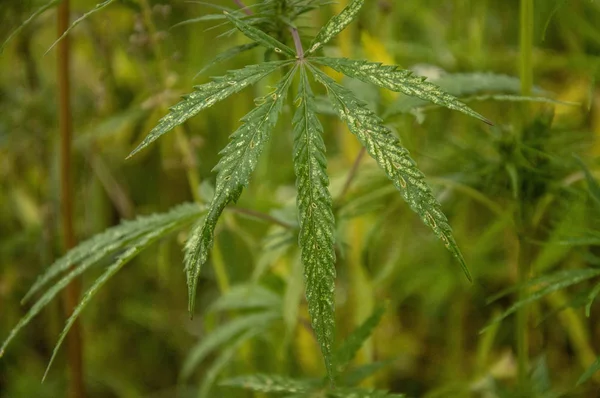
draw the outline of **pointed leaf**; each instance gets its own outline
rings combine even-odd
[[[300,227],[299,238],[306,285],[306,295],[311,322],[322,352],[329,377],[333,378],[332,360],[335,325],[334,315],[335,263],[334,238],[334,226],[335,222],[332,209],[332,200],[328,188],[329,182],[326,170],[325,146],[322,137],[323,129],[317,117],[314,96],[309,85],[306,70],[302,67],[299,89],[295,102],[298,107],[293,119],[294,147],[294,167],[296,175],[298,217]]]
[[[113,264],[108,267],[105,271],[84,294],[81,300],[67,321],[65,326],[61,333],[53,351],[51,358],[44,373],[43,380],[45,379],[63,341],[69,331],[80,314],[100,288],[115,274],[126,264],[136,257],[139,253],[158,240],[168,234],[178,229],[182,226],[182,221],[173,221],[161,227],[152,231],[148,234],[143,236],[133,244],[122,254],[117,259]]]
[[[584,383],[592,377],[596,372],[600,371],[600,357],[598,357],[596,361],[586,370],[578,380],[576,385],[578,386]]]
[[[360,60],[352,60],[344,58],[316,58],[312,60],[330,67],[341,73],[353,78],[393,91],[403,93],[410,96],[419,98],[450,109],[459,111],[463,113],[481,120],[490,125],[491,122],[461,102],[453,96],[443,91],[436,85],[427,81],[426,78],[413,75],[412,71],[406,70],[399,70],[397,66],[383,65],[380,63],[376,63]]]
[[[46,52],[47,53],[57,44],[69,34],[71,30],[77,26],[80,23],[89,17],[93,14],[99,11],[108,6],[116,0],[106,0],[103,2],[99,3],[92,9],[84,14],[80,17],[76,19],[50,47]]]
[[[141,144],[131,152],[128,159],[164,134],[181,124],[201,111],[212,106],[217,102],[223,100],[231,95],[240,91],[246,87],[255,83],[279,68],[290,63],[290,61],[275,61],[255,65],[247,66],[242,69],[230,71],[225,75],[220,77],[215,78],[210,82],[196,87],[196,91],[184,97],[184,100],[170,108],[170,112],[159,121],[157,126],[153,128]]]
[[[491,323],[482,330],[482,332],[486,330],[496,323],[500,322],[505,318],[518,310],[528,304],[538,300],[549,294],[589,279],[594,277],[600,275],[600,269],[584,269],[580,270],[571,270],[572,272],[566,277],[554,281],[550,284],[530,294],[524,299],[515,303],[503,313],[491,321]]]
[[[244,284],[235,286],[221,296],[209,307],[209,311],[224,311],[231,310],[254,309],[258,308],[276,310],[280,310],[282,305],[282,298],[272,291],[262,286],[253,284]]]
[[[406,398],[406,396],[402,394],[394,394],[384,391],[371,389],[369,390],[358,388],[339,388],[328,393],[327,396],[329,398]]]
[[[288,88],[297,68],[293,67],[286,75],[277,86],[275,91],[260,99],[265,102],[253,110],[242,119],[243,123],[239,129],[231,135],[231,142],[219,153],[223,156],[213,171],[218,171],[214,197],[209,207],[209,212],[203,225],[195,229],[191,237],[192,243],[188,248],[185,260],[185,269],[187,277],[189,297],[188,308],[192,316],[195,303],[195,293],[201,266],[206,262],[209,250],[212,249],[214,229],[222,211],[228,203],[237,201],[243,189],[247,184],[273,128],[274,128],[286,97]]]
[[[233,47],[220,53],[212,60],[205,65],[194,77],[195,78],[201,75],[213,66],[217,64],[235,57],[240,54],[255,48],[258,47],[258,43],[254,42]]]
[[[181,373],[181,378],[184,380],[189,378],[196,367],[205,359],[207,355],[214,351],[219,347],[242,333],[251,329],[255,329],[259,327],[265,329],[273,321],[280,318],[280,314],[273,312],[261,312],[261,313],[246,315],[235,319],[218,327],[209,334],[201,338],[198,343],[191,350],[184,363]]]
[[[332,104],[341,119],[346,122],[351,132],[358,138],[369,154],[380,166],[414,212],[418,214],[426,225],[431,228],[458,260],[467,278],[471,280],[470,274],[460,251],[454,239],[451,229],[438,201],[425,181],[424,176],[410,156],[408,151],[400,145],[399,141],[374,113],[368,109],[364,103],[356,98],[353,93],[316,68],[312,68],[318,81],[325,85]]]
[[[350,362],[355,356],[365,341],[369,338],[380,321],[387,307],[383,306],[378,306],[370,317],[365,320],[344,342],[336,353],[335,360],[336,371],[338,374],[344,371]]]
[[[46,275],[57,275],[61,272],[69,269],[70,265],[84,257],[86,259],[59,280],[50,286],[47,290],[21,319],[12,330],[0,349],[0,357],[8,345],[22,328],[28,324],[53,298],[75,278],[106,256],[107,252],[103,247],[102,240],[93,238],[72,250],[56,262],[46,274],[36,282],[36,291],[50,280]],[[150,230],[145,228],[144,233],[149,233],[172,223],[182,226],[198,216],[204,210],[196,204],[179,206],[175,209],[165,214],[148,216],[134,221],[127,221],[122,227],[127,230],[134,226],[151,226]],[[107,238],[111,237],[111,232],[118,235],[121,231],[116,227],[98,236]],[[80,256],[82,247],[93,252],[89,257]],[[129,240],[124,242],[129,245]]]
[[[58,4],[62,0],[51,0],[39,8],[28,18],[17,27],[5,40],[0,47],[0,55],[3,51],[7,44],[34,20],[40,15],[47,10],[53,7]]]
[[[252,26],[237,18],[230,13],[224,12],[227,17],[236,27],[240,31],[249,38],[265,47],[274,51],[277,53],[284,53],[289,56],[294,57],[296,56],[296,52],[286,45],[262,31]]]
[[[278,375],[252,374],[254,375],[241,376],[225,380],[219,384],[222,386],[237,387],[257,392],[268,393],[293,393],[291,394],[305,393],[314,388],[314,381],[294,379]]]
[[[600,294],[600,283],[599,283],[594,286],[594,288],[588,293],[587,297],[585,309],[586,317],[590,318],[591,308],[596,297]]]
[[[352,0],[352,2],[345,7],[339,14],[332,17],[321,29],[312,41],[306,54],[310,54],[313,53],[331,40],[351,23],[357,16],[364,3],[364,0]]]

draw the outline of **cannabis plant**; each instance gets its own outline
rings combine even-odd
[[[250,44],[233,49],[220,59],[261,45],[272,60],[231,71],[197,87],[165,115],[129,156],[133,156],[153,142],[200,112],[279,71],[282,76],[269,93],[255,100],[256,107],[242,118],[240,127],[231,135],[229,144],[220,152],[221,158],[213,170],[217,172],[214,194],[208,205],[184,204],[164,214],[144,217],[122,223],[84,242],[57,261],[40,276],[23,301],[46,289],[5,340],[0,352],[4,351],[19,331],[66,286],[75,278],[103,259],[113,259],[112,263],[87,291],[65,326],[52,355],[50,366],[66,334],[90,300],[106,281],[141,251],[168,234],[194,223],[184,248],[184,265],[189,296],[188,307],[191,317],[194,313],[199,276],[213,246],[215,226],[227,205],[237,201],[250,178],[290,96],[295,109],[291,124],[294,141],[292,159],[296,176],[298,234],[310,320],[323,356],[329,382],[333,384],[339,371],[352,357],[357,348],[335,350],[334,304],[336,245],[334,233],[335,221],[329,183],[323,127],[319,119],[312,82],[324,87],[331,108],[376,162],[403,199],[440,240],[458,261],[467,278],[471,278],[446,217],[423,174],[395,135],[372,110],[349,89],[327,74],[322,67],[328,67],[348,77],[457,111],[492,124],[483,117],[437,86],[407,70],[393,66],[359,60],[319,56],[322,48],[355,19],[365,0],[355,0],[325,24],[310,42],[303,39],[294,23],[287,19],[277,20],[275,24],[283,24],[291,37],[294,48],[284,44],[285,39],[267,33],[281,30],[260,18],[250,9],[225,11],[222,17],[251,40]],[[296,16],[313,9],[318,2],[296,2]],[[289,2],[265,1],[264,5],[285,4]],[[97,5],[96,11],[110,4],[109,0]],[[259,385],[261,378],[254,378],[248,384]],[[331,396],[345,396],[340,389]],[[361,346],[350,339],[346,344]],[[307,393],[312,389],[303,384]]]

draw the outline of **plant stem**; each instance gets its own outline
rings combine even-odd
[[[521,0],[520,15],[520,68],[521,90],[522,95],[531,95],[533,80],[532,55],[533,51],[533,36],[534,0]],[[518,285],[523,286],[530,276],[532,248],[527,239],[531,231],[528,227],[528,218],[526,214],[527,203],[525,198],[519,192],[518,199],[518,220],[516,220],[518,239],[517,247],[518,253]],[[527,387],[529,360],[529,341],[528,328],[529,310],[528,306],[522,306],[517,313],[516,331],[518,372],[518,382],[521,393],[526,393]],[[525,301],[529,293],[527,288],[523,287],[518,291],[518,301]]]
[[[242,10],[247,15],[252,15],[253,13],[250,9],[249,10],[245,4],[244,4],[242,0],[234,0],[234,4],[235,2]]]
[[[522,95],[528,96],[531,95],[533,84],[533,72],[532,61],[533,47],[534,5],[534,0],[521,0],[520,17],[520,68],[521,90]]]
[[[340,202],[349,190],[351,185],[357,174],[360,164],[366,153],[366,150],[363,146],[359,152],[348,174],[348,176],[344,184],[342,191],[339,195],[337,199]]]
[[[73,190],[71,174],[71,165],[72,125],[70,101],[70,38],[67,36],[58,43],[57,62],[58,95],[59,111],[60,149],[60,179],[62,227],[65,250],[73,248],[76,244],[73,226]],[[81,328],[78,319],[73,325],[67,337],[68,365],[70,375],[69,379],[68,396],[72,398],[85,398],[85,390],[83,376],[83,362]],[[64,289],[62,296],[65,314],[68,319],[78,302],[80,294],[80,279],[76,279]],[[57,34],[60,38],[69,27],[70,5],[68,0],[64,0],[58,5],[57,22]]]

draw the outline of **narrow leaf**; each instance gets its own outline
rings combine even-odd
[[[42,380],[45,379],[52,364],[64,339],[74,323],[89,302],[101,287],[126,264],[134,258],[143,250],[164,236],[180,228],[183,224],[179,221],[173,221],[152,231],[148,234],[141,237],[138,241],[133,244],[122,254],[118,258],[113,264],[108,267],[105,271],[84,294],[81,300],[67,321],[65,326],[61,333],[53,351],[51,358],[48,364]]]
[[[499,316],[492,320],[490,324],[483,329],[482,332],[486,330],[496,323],[500,322],[505,318],[518,310],[528,304],[538,300],[549,294],[589,279],[600,274],[600,270],[596,269],[585,269],[578,273],[570,275],[570,277],[562,279],[540,289],[529,295],[524,299],[515,303]]]
[[[157,126],[153,128],[141,144],[131,152],[128,159],[164,134],[181,124],[201,111],[212,106],[217,102],[223,100],[231,95],[240,91],[246,87],[255,83],[279,68],[290,63],[290,61],[275,61],[254,65],[248,66],[242,69],[230,71],[225,75],[220,77],[215,78],[210,82],[196,87],[196,91],[184,97],[184,100],[172,107],[169,113],[160,120]]]
[[[231,13],[225,12],[226,17],[235,25],[237,29],[241,31],[245,35],[252,40],[278,53],[284,53],[289,56],[294,57],[296,54],[294,50],[262,31],[248,24],[232,15]]]
[[[192,218],[201,214],[205,209],[195,204],[182,204],[165,213],[138,217],[134,220],[124,220],[118,225],[110,228],[99,234],[95,235],[69,251],[62,257],[57,260],[40,275],[22,300],[23,303],[27,301],[44,286],[57,276],[70,269],[72,265],[85,261],[90,266],[123,247],[131,241],[146,233],[172,221]],[[88,267],[84,267],[83,271]]]
[[[600,184],[594,177],[582,159],[574,155],[576,160],[583,172],[585,176],[588,185],[589,193],[591,197],[598,206],[600,206]]]
[[[596,372],[600,371],[600,357],[598,357],[596,361],[586,370],[578,380],[576,385],[578,386],[584,383],[592,377]]]
[[[293,393],[291,394],[305,393],[311,390],[314,386],[314,381],[304,380],[299,380],[277,375],[252,374],[254,375],[240,376],[226,380],[220,383],[221,386],[238,387],[257,392],[268,393]]]
[[[258,43],[254,42],[233,47],[227,50],[220,53],[212,60],[203,67],[194,77],[194,79],[201,75],[213,66],[222,62],[230,59],[235,57],[240,54],[255,48],[258,46]]]
[[[47,10],[53,7],[58,4],[62,0],[51,0],[39,8],[28,18],[23,22],[7,37],[0,47],[0,54],[3,52],[6,45],[34,20],[40,15]]]
[[[329,182],[326,170],[325,146],[322,137],[323,129],[317,117],[314,97],[309,84],[305,68],[302,68],[299,89],[295,102],[298,107],[293,119],[294,149],[294,166],[296,177],[298,217],[300,228],[299,237],[306,287],[306,295],[311,322],[322,351],[329,376],[333,380],[332,358],[335,326],[334,313],[335,266],[334,233],[335,222],[332,209],[332,199],[328,189]]]
[[[80,264],[76,266],[68,273],[59,280],[50,286],[48,290],[38,299],[12,330],[0,349],[0,357],[4,353],[5,349],[18,333],[25,326],[64,288],[74,279],[103,258],[106,254],[102,247],[102,241],[92,238],[81,245],[75,248],[65,256],[57,261],[47,273],[58,275],[58,271],[67,270],[72,263],[70,259],[79,258],[72,253],[77,253],[81,247],[87,247],[95,253]],[[176,223],[181,226],[195,218],[201,213],[202,209],[196,205],[185,205],[177,208],[167,213],[160,215],[146,217],[141,220],[127,222],[128,226],[137,223],[146,225],[147,219],[161,219],[164,223],[153,223],[152,231],[156,229],[160,229],[166,224]],[[44,276],[41,283],[39,279],[38,289],[46,283]],[[87,245],[91,242],[95,242],[95,245]],[[111,232],[117,232],[114,228]],[[147,229],[145,233],[150,233]]]
[[[209,311],[222,311],[231,310],[254,309],[258,308],[276,310],[280,310],[282,305],[282,300],[280,296],[268,289],[259,285],[253,284],[245,284],[235,286],[221,296],[209,307]]]
[[[590,318],[591,308],[596,297],[600,294],[600,283],[596,284],[593,289],[588,293],[586,302],[585,311],[586,317]]]
[[[387,307],[383,306],[378,306],[370,317],[365,320],[344,342],[336,353],[335,360],[336,372],[339,373],[343,372],[350,362],[355,356],[365,341],[369,338],[380,321]]]
[[[116,0],[106,0],[103,2],[99,3],[92,9],[84,14],[80,17],[75,20],[68,28],[50,47],[46,52],[47,53],[57,44],[69,34],[71,30],[77,26],[80,23],[89,17],[93,14],[99,11],[108,6]]]
[[[312,68],[318,81],[327,87],[329,97],[333,106],[340,118],[346,122],[350,130],[359,140],[372,158],[374,158],[401,194],[403,198],[410,206],[443,242],[447,248],[458,260],[467,278],[471,280],[470,274],[460,251],[454,239],[451,228],[446,217],[442,211],[441,206],[433,194],[422,173],[411,158],[408,151],[400,145],[399,141],[374,113],[368,109],[364,103],[356,98],[353,93],[316,68]]]
[[[397,66],[383,65],[380,63],[376,63],[360,60],[352,60],[344,58],[314,58],[313,60],[323,65],[329,66],[339,72],[351,77],[392,91],[404,93],[409,96],[416,97],[450,109],[459,111],[470,116],[477,118],[491,125],[490,121],[461,102],[458,99],[442,90],[436,85],[427,81],[426,78],[413,75],[413,72],[409,70],[399,70]]]
[[[252,314],[236,318],[229,322],[220,326],[209,334],[201,338],[198,343],[191,350],[184,363],[181,373],[181,379],[185,380],[189,378],[196,367],[205,359],[207,355],[214,351],[219,347],[242,333],[254,328],[261,327],[264,329],[273,321],[280,317],[279,313],[269,312],[260,312],[262,313]]]
[[[259,99],[265,102],[242,118],[243,124],[239,129],[231,135],[231,142],[220,152],[222,158],[213,170],[218,172],[214,196],[205,221],[201,227],[196,228],[191,237],[192,243],[188,248],[185,260],[185,269],[187,276],[189,298],[188,308],[192,316],[195,303],[195,293],[201,266],[206,262],[209,250],[212,249],[214,229],[222,211],[228,203],[237,201],[243,189],[248,183],[252,172],[256,166],[260,155],[276,123],[286,97],[287,91],[296,70],[295,66],[286,75],[278,85],[273,93]]]
[[[331,391],[327,395],[328,398],[406,398],[406,396],[402,394],[397,394],[389,393],[385,391],[377,390],[369,390],[358,388],[342,388]]]
[[[308,55],[313,53],[331,40],[351,23],[357,16],[364,3],[364,0],[352,0],[352,2],[345,7],[339,14],[332,17],[321,29],[312,41],[306,54]]]

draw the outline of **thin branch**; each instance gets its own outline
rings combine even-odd
[[[252,15],[253,13],[243,2],[242,0],[234,0],[234,1],[242,10],[246,15]]]
[[[342,200],[349,190],[352,183],[356,176],[361,162],[363,158],[366,153],[365,147],[362,147],[354,162],[350,171],[347,178],[341,193],[337,199],[338,201]]]
[[[76,244],[73,225],[73,191],[71,158],[72,138],[72,120],[70,90],[70,39],[68,35],[58,43],[57,69],[60,142],[60,179],[62,227],[65,251],[73,248]],[[83,377],[83,362],[81,328],[77,319],[67,337],[67,347],[68,365],[70,374],[68,392],[69,398],[85,398],[85,389]],[[65,289],[62,294],[65,316],[69,317],[79,301],[80,291],[80,282],[76,278]],[[62,37],[69,27],[70,5],[68,0],[63,0],[58,7],[57,18],[57,37]]]
[[[290,29],[294,42],[297,54],[299,60],[303,60],[304,58],[304,52],[300,38],[298,31],[295,27],[290,28]]]

